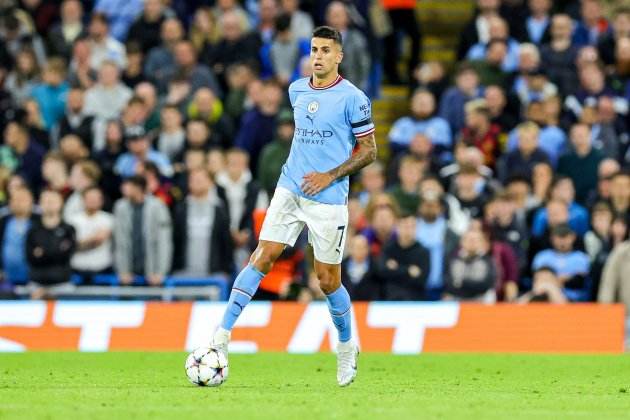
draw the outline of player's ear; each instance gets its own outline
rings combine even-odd
[[[336,64],[340,64],[342,62],[343,56],[344,56],[343,51],[340,50],[337,54]]]

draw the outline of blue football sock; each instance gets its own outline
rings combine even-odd
[[[326,295],[328,306],[333,322],[339,333],[339,342],[348,342],[351,338],[351,302],[350,297],[345,287],[342,284],[339,288],[330,294]]]
[[[239,274],[235,280],[221,324],[221,327],[230,332],[236,321],[245,307],[250,301],[254,295],[264,275],[252,266],[249,263]]]

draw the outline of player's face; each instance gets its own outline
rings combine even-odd
[[[312,70],[313,74],[321,78],[325,77],[333,71],[335,72],[343,57],[343,54],[340,46],[331,39],[319,38],[312,38],[311,43],[311,54],[310,52]]]

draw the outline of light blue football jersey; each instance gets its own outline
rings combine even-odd
[[[356,138],[369,135],[375,131],[371,118],[371,103],[364,93],[339,75],[336,80],[326,87],[316,87],[311,84],[310,78],[302,78],[289,85],[289,96],[294,113],[295,131],[289,156],[282,170],[278,185],[308,199],[327,204],[346,204],[349,190],[349,177],[336,180],[330,186],[313,196],[307,195],[301,190],[304,175],[311,172],[326,172],[340,165],[350,157],[356,142]]]

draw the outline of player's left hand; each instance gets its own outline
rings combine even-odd
[[[301,187],[302,191],[307,195],[315,195],[327,187],[333,182],[334,179],[331,174],[325,173],[312,172],[304,175],[303,180]]]

